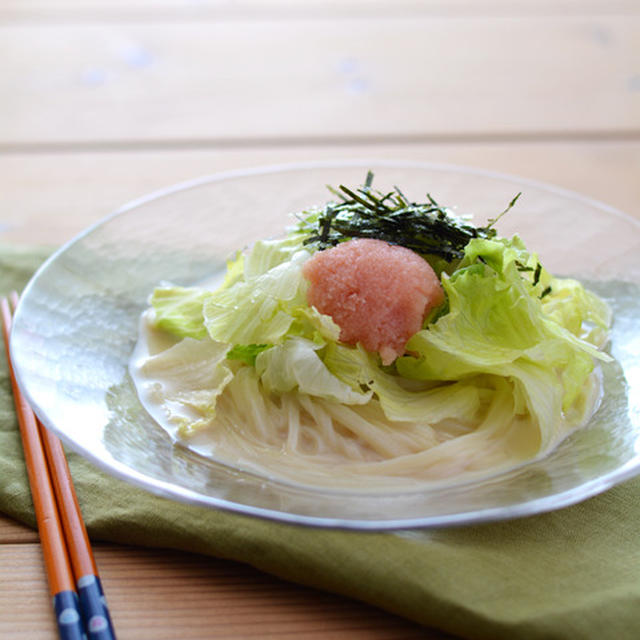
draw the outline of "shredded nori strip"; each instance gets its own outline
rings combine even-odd
[[[426,203],[411,202],[396,186],[391,192],[383,193],[372,189],[373,173],[368,172],[364,185],[354,190],[342,184],[338,189],[327,187],[339,200],[328,203],[320,212],[302,219],[298,230],[308,234],[303,244],[313,245],[322,250],[353,238],[371,238],[406,247],[424,255],[440,256],[449,262],[462,258],[467,244],[473,238],[494,238],[497,234],[494,226],[498,219],[513,207],[521,193],[516,195],[505,210],[482,227],[476,227],[454,216],[448,208],[441,205],[428,193]]]

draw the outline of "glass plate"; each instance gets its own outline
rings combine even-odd
[[[366,529],[383,529],[455,525],[528,515],[566,506],[594,495],[640,472],[640,222],[611,208],[567,191],[512,177],[457,167],[382,161],[355,161],[271,167],[217,174],[173,187],[131,202],[60,249],[38,271],[24,293],[15,317],[11,346],[19,382],[40,419],[68,445],[103,470],[160,495],[190,503],[301,524]],[[610,303],[616,316],[610,348],[617,362],[606,367],[604,401],[588,427],[577,432],[545,458],[473,483],[424,486],[387,493],[311,489],[245,472],[201,457],[176,444],[140,405],[126,368],[137,336],[138,320],[152,289],[163,279],[187,286],[223,268],[229,254],[257,239],[281,234],[292,213],[330,198],[324,185],[361,185],[368,169],[374,170],[377,188],[398,185],[409,198],[420,200],[429,192],[439,201],[472,215],[479,225],[503,209],[519,190],[523,194],[515,209],[499,222],[499,233],[507,236],[517,231],[552,273],[577,276]]]

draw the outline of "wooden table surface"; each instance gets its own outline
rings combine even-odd
[[[584,193],[640,217],[640,3],[633,0],[343,0],[59,0],[1,0],[0,5],[0,243],[58,245],[126,201],[163,186],[224,169],[317,159],[374,158],[404,159],[462,164],[526,176]],[[393,638],[430,637],[431,632],[367,605],[283,582],[239,564],[180,553],[96,544],[96,554],[120,638]],[[56,638],[36,532],[0,515],[0,638]]]

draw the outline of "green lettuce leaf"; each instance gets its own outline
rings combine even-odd
[[[176,427],[178,435],[187,436],[212,424],[215,417],[215,410],[218,397],[233,378],[233,373],[226,363],[227,345],[209,340],[197,340],[190,338],[185,338],[169,348],[146,359],[141,366],[141,371],[147,381],[149,392],[157,401],[171,424]]]
[[[364,388],[374,392],[387,418],[393,421],[407,421],[434,424],[446,419],[470,420],[480,408],[481,398],[481,385],[474,379],[451,384],[439,385],[419,385],[411,388],[398,377],[384,372],[378,364],[377,357],[368,353],[361,347],[349,347],[331,342],[325,350],[324,363],[334,375],[355,390]]]
[[[227,274],[221,286],[215,291],[194,287],[166,286],[155,288],[150,300],[154,313],[154,325],[178,337],[203,338],[208,335],[212,340],[235,345],[268,344],[280,342],[289,332],[296,335],[310,331],[316,331],[328,335],[332,332],[326,321],[317,319],[306,303],[306,282],[302,276],[302,266],[311,253],[301,248],[301,238],[286,238],[281,240],[256,242],[248,253],[237,255],[227,263]]]
[[[578,337],[598,347],[602,347],[608,339],[608,332],[612,319],[612,313],[610,308],[605,302],[574,279],[562,279],[556,278],[552,280],[550,294],[543,299],[542,307],[545,314],[559,325],[564,327]]]
[[[288,332],[294,320],[292,313],[296,308],[306,304],[306,281],[302,275],[302,265],[310,255],[306,250],[299,250],[287,261],[281,262],[259,275],[245,278],[228,287],[211,293],[205,297],[202,312],[206,329],[210,337],[214,340],[233,344],[274,343],[281,341]],[[261,253],[256,246],[251,255],[256,252]],[[246,266],[249,259],[245,259]]]
[[[251,344],[249,345],[235,345],[229,349],[226,355],[227,359],[232,360],[237,360],[254,367],[258,354],[272,346],[268,344]]]
[[[577,398],[593,368],[593,358],[610,359],[592,345],[582,340],[555,318],[545,312],[539,287],[558,286],[558,282],[538,269],[538,282],[530,271],[524,271],[536,258],[527,253],[517,238],[514,242],[504,240],[474,240],[469,243],[461,268],[443,282],[449,305],[449,312],[427,328],[414,335],[407,344],[408,355],[397,359],[396,367],[401,376],[419,380],[460,380],[483,373],[507,377],[515,383],[516,391],[524,400],[531,414],[539,418],[543,432],[552,432],[562,410],[567,410]]]
[[[257,356],[255,366],[264,388],[268,392],[284,393],[296,389],[300,392],[346,404],[364,404],[371,399],[372,393],[344,383],[330,371],[317,353],[320,345],[304,338],[292,337],[282,343],[262,352]]]
[[[196,339],[202,339],[208,334],[204,325],[203,308],[204,302],[208,294],[206,290],[194,287],[164,286],[155,289],[151,297],[150,302],[154,310],[154,316],[153,321],[155,326],[178,337],[188,337]]]

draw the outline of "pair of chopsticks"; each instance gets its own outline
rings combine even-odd
[[[0,301],[4,340],[12,386],[40,539],[60,638],[64,640],[113,640],[115,636],[99,578],[97,569],[63,449],[59,440],[40,423],[18,387],[10,358],[9,339],[13,313],[18,303],[18,297],[15,292]]]

